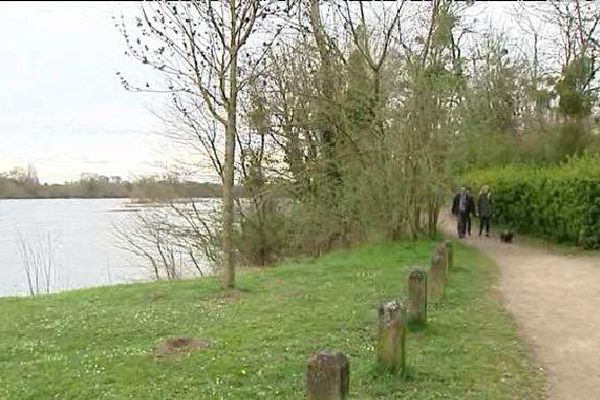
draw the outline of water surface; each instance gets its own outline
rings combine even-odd
[[[51,240],[55,266],[52,279],[52,291],[56,291],[143,280],[151,278],[149,270],[141,267],[141,262],[118,246],[119,242],[114,232],[114,225],[122,226],[131,213],[125,212],[129,199],[30,199],[26,200],[0,200],[0,296],[7,296],[28,294],[28,286],[19,248],[24,241],[34,247]]]

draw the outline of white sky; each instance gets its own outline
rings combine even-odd
[[[0,171],[5,171],[17,165],[26,166],[28,162],[34,163],[42,181],[55,182],[78,178],[81,172],[91,172],[128,177],[131,172],[140,173],[151,172],[153,163],[161,158],[161,154],[154,150],[158,136],[150,134],[160,129],[160,125],[149,111],[153,98],[146,94],[130,93],[124,90],[115,74],[116,70],[141,72],[136,62],[125,57],[122,38],[112,22],[111,15],[119,15],[121,9],[133,9],[136,3],[122,4],[111,2],[36,2],[6,3],[0,4],[0,119]]]
[[[129,93],[123,89],[115,73],[117,69],[140,81],[147,72],[140,64],[124,55],[125,47],[121,36],[110,17],[134,12],[138,4],[133,2],[0,2],[0,171],[6,171],[18,165],[25,167],[30,162],[36,166],[41,181],[53,183],[78,178],[83,171],[130,178],[135,175],[161,171],[155,165],[169,161],[164,140],[154,133],[160,132],[161,124],[150,112],[149,108],[160,109],[163,100],[149,94]],[[482,17],[493,19],[502,28],[506,3],[481,5]]]

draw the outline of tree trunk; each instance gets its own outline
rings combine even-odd
[[[333,66],[331,51],[328,44],[328,38],[322,23],[320,11],[320,2],[317,0],[311,0],[310,3],[309,17],[321,62],[320,71],[320,86],[322,98],[317,117],[325,162],[325,175],[327,179],[325,185],[329,191],[331,204],[336,204],[336,199],[338,194],[336,189],[340,186],[341,178],[337,157],[337,133],[334,121],[338,116],[334,103],[335,86]]]
[[[223,168],[222,211],[222,240],[223,262],[223,283],[227,288],[231,288],[235,287],[235,269],[233,253],[233,211],[234,201],[233,196],[234,178],[235,156],[235,145],[237,134],[237,94],[238,90],[237,83],[237,36],[232,33],[236,31],[236,23],[232,22],[232,31],[230,52],[231,62],[228,69],[230,82],[229,91],[229,98],[227,102],[227,123],[225,131],[225,158]],[[234,6],[232,6],[232,21],[235,21],[236,19]]]
[[[223,168],[222,213],[222,240],[223,262],[223,281],[226,287],[235,287],[235,267],[233,257],[233,202],[234,168],[235,153],[236,117],[235,112],[228,111],[228,124],[226,130],[226,145],[225,160]]]

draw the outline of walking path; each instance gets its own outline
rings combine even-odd
[[[496,233],[489,238],[475,236],[464,239],[465,243],[481,251],[493,260],[500,269],[499,287],[505,306],[514,317],[522,336],[533,346],[535,359],[546,373],[548,384],[548,398],[554,400],[600,400],[600,258],[585,256],[571,256],[555,254],[551,250],[538,248],[519,243],[519,237],[511,244],[501,243]],[[446,217],[443,222],[444,232],[452,237],[457,237],[454,219]],[[473,229],[473,233],[478,234],[477,229]]]

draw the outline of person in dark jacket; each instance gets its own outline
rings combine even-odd
[[[471,218],[472,214],[475,218],[476,216],[475,201],[473,196],[471,192],[471,188],[472,187],[468,186],[466,188],[467,194],[469,198],[468,204],[470,205],[466,218],[466,231],[469,237],[470,235],[471,237],[471,232],[472,220]]]
[[[478,197],[477,204],[477,215],[479,216],[480,222],[479,236],[481,236],[485,227],[485,236],[489,238],[490,225],[490,221],[493,214],[491,194],[488,186],[484,185],[481,189]]]
[[[474,208],[473,200],[471,196],[467,193],[466,187],[464,185],[460,187],[460,191],[455,196],[453,200],[452,210],[452,214],[457,217],[457,229],[459,238],[464,238],[466,234],[467,222],[467,217],[473,212]]]

